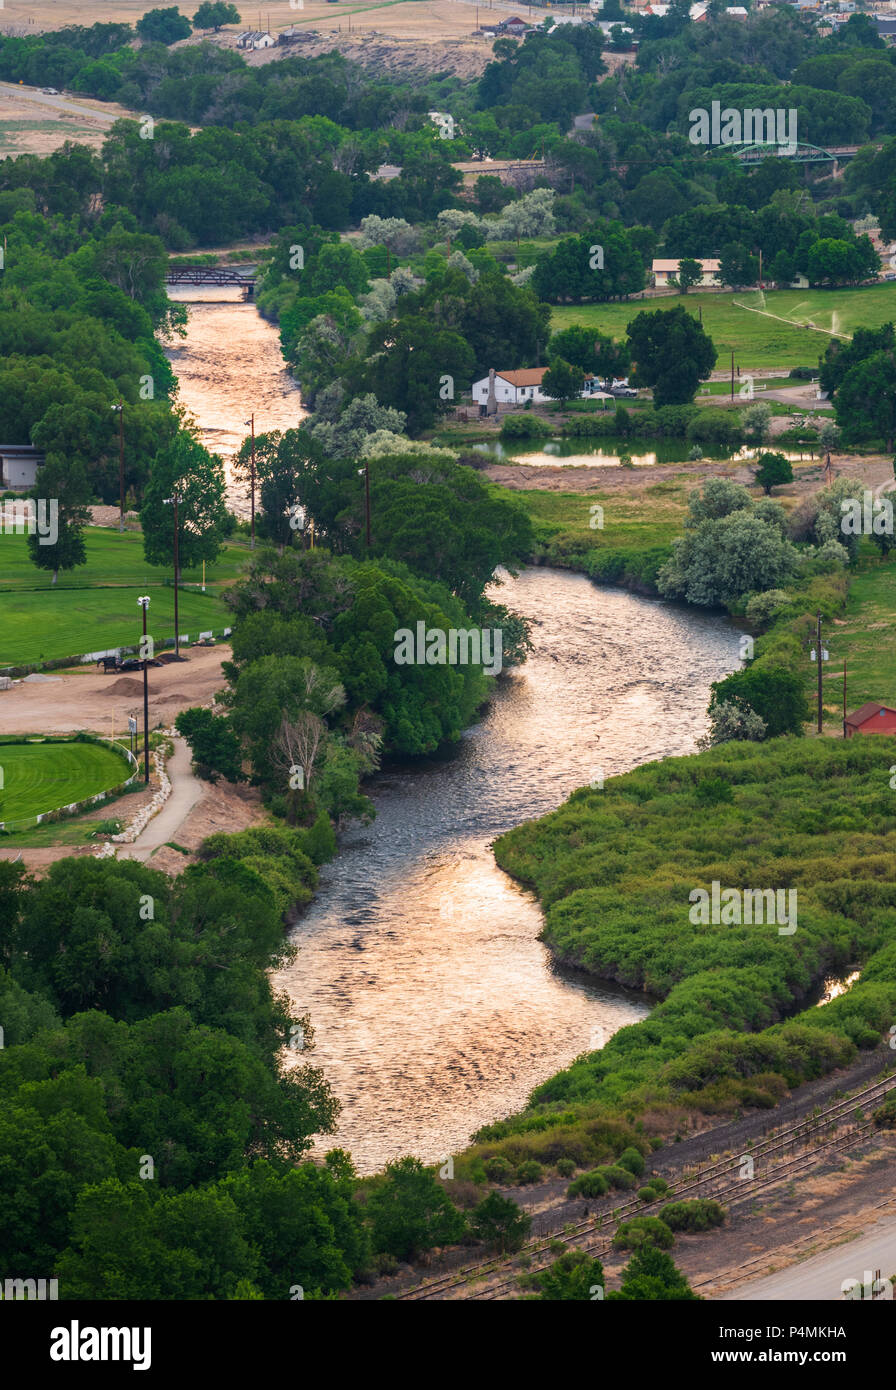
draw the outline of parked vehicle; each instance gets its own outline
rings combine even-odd
[[[119,672],[139,670],[143,668],[143,661],[138,658],[129,658],[123,661],[118,654],[110,656],[104,656],[98,659],[97,666],[102,666],[105,674],[112,672]],[[159,667],[162,663],[158,660],[150,659],[145,663],[149,666]]]
[[[144,663],[140,658],[130,658],[121,662],[117,669],[121,671],[129,671],[142,670]],[[160,667],[162,664],[159,660],[149,659],[144,664],[151,667]]]

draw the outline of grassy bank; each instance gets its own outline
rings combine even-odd
[[[647,1020],[621,1030],[599,1051],[587,1054],[537,1088],[523,1114],[480,1132],[480,1142],[463,1160],[469,1172],[490,1155],[501,1153],[515,1164],[530,1157],[549,1163],[568,1156],[580,1167],[603,1160],[625,1128],[633,1124],[646,1137],[674,1138],[701,1116],[733,1113],[744,1106],[773,1106],[789,1088],[850,1061],[860,1048],[876,1047],[887,1060],[886,1038],[896,1009],[896,885],[891,881],[896,842],[896,793],[889,786],[889,768],[896,760],[896,739],[858,739],[847,742],[783,739],[763,745],[729,744],[704,754],[653,763],[607,782],[603,790],[582,788],[557,812],[500,836],[494,849],[501,868],[536,890],[546,912],[544,938],[557,957],[599,977],[648,991],[662,1000]],[[692,922],[692,889],[710,890],[713,881],[733,890],[796,890],[796,931],[782,934],[776,926]],[[859,967],[864,971],[852,989],[822,1008],[810,1003],[822,981]]]

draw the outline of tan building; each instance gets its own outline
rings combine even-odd
[[[652,283],[657,287],[669,286],[677,275],[681,259],[696,259],[703,271],[700,287],[718,287],[719,283],[716,277],[720,264],[719,259],[695,258],[683,258],[667,259],[659,258],[652,261]]]

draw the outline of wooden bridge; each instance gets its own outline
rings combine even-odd
[[[166,284],[173,285],[217,286],[233,286],[243,289],[247,299],[253,297],[257,277],[254,272],[235,268],[204,266],[187,266],[167,270],[165,278]]]

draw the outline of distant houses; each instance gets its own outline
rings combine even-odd
[[[858,734],[882,734],[891,735],[896,734],[896,708],[890,707],[873,702],[868,702],[852,714],[847,716],[845,722],[845,733],[848,738]]]

